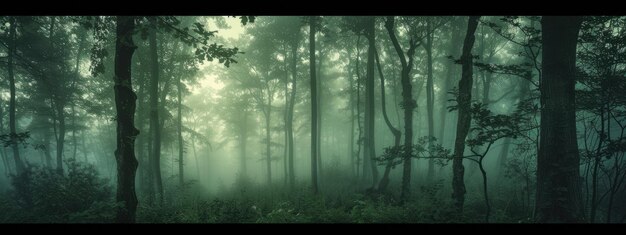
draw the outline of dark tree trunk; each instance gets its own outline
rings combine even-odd
[[[117,16],[116,42],[114,87],[117,116],[117,147],[115,153],[117,164],[117,202],[123,204],[117,209],[117,223],[134,223],[136,208],[138,203],[135,191],[135,176],[138,163],[135,157],[134,148],[134,141],[139,132],[134,125],[134,120],[136,96],[132,88],[131,69],[131,63],[133,54],[136,48],[132,38],[134,27],[134,18],[126,16]]]
[[[582,16],[565,17],[561,16],[543,16],[542,21],[542,79],[540,84],[541,102],[540,145],[537,160],[537,188],[535,221],[543,223],[562,222],[569,223],[585,221],[582,200],[581,182],[579,172],[579,157],[576,132],[575,105],[574,101],[576,49],[578,33],[582,22]]]
[[[410,72],[413,66],[413,58],[417,44],[412,37],[410,41],[410,46],[405,56],[395,34],[395,24],[393,16],[388,16],[385,25],[396,52],[400,59],[402,66],[401,76],[402,96],[402,101],[401,106],[404,110],[404,126],[405,134],[404,142],[405,154],[403,157],[403,170],[401,194],[401,200],[405,201],[408,199],[410,191],[411,167],[412,156],[411,153],[413,137],[413,110],[417,107],[417,103],[412,97],[412,86],[410,78]]]
[[[9,113],[9,125],[10,131],[11,145],[13,152],[14,161],[16,166],[16,170],[17,176],[21,174],[25,171],[25,167],[20,157],[19,150],[16,137],[17,136],[16,129],[16,95],[15,78],[13,69],[13,58],[16,53],[16,27],[17,21],[15,16],[10,17],[9,39],[10,43],[8,56],[7,60],[7,67],[10,90]]]
[[[428,134],[429,137],[434,137],[434,91],[433,72],[432,43],[433,45],[434,30],[432,27],[431,22],[428,22],[427,27],[426,43],[424,46],[426,51],[427,57],[427,80],[426,85],[427,107]],[[434,159],[428,159],[427,182],[432,182],[434,175]],[[430,146],[432,142],[429,142],[429,146]]]
[[[394,147],[398,147],[400,145],[401,137],[401,132],[391,124],[388,116],[386,107],[385,90],[385,81],[384,74],[382,70],[382,66],[380,64],[379,57],[377,51],[375,51],[376,55],[376,63],[379,74],[381,85],[381,95],[382,111],[385,123],[394,137]],[[389,176],[392,166],[393,161],[389,160],[385,168],[383,176],[378,184],[378,192],[384,192],[388,186],[389,180]]]
[[[310,28],[309,37],[310,76],[311,96],[312,121],[311,132],[311,163],[312,185],[312,189],[314,194],[318,194],[317,160],[318,151],[317,144],[318,127],[317,118],[318,114],[317,97],[317,87],[315,65],[315,41],[316,27],[317,21],[315,16],[309,16],[309,24]]]
[[[158,95],[159,87],[159,71],[156,34],[156,29],[150,29],[149,38],[150,55],[151,65],[150,97],[150,122],[151,144],[150,155],[152,166],[152,172],[158,196],[159,203],[163,205],[163,189],[160,165],[161,141],[161,131],[159,117]],[[156,27],[157,23],[155,17],[150,17],[151,27]]]
[[[364,161],[365,167],[369,167],[368,171],[364,171],[365,177],[369,177],[367,173],[371,173],[372,179],[372,188],[376,187],[378,180],[378,174],[377,165],[375,161],[376,154],[375,153],[375,122],[374,89],[375,73],[374,75],[375,61],[375,17],[367,17],[365,20],[365,36],[368,41],[368,52],[367,71],[365,85],[365,138]]]
[[[459,91],[457,99],[458,111],[457,127],[454,151],[453,167],[453,177],[452,184],[453,192],[452,196],[457,212],[462,213],[463,209],[465,191],[464,176],[463,156],[465,148],[465,140],[468,134],[471,121],[470,111],[471,99],[471,92],[473,81],[472,74],[473,64],[473,60],[471,52],[475,39],[475,33],[480,16],[469,16],[468,25],[461,56],[462,68],[462,75],[458,85]]]

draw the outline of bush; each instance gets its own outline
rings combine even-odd
[[[17,176],[13,176],[11,180],[13,190],[9,192],[13,203],[20,209],[18,213],[23,213],[21,222],[111,222],[115,212],[115,204],[112,199],[112,190],[106,179],[102,179],[93,165],[81,163],[71,159],[66,161],[67,166],[66,173],[62,175],[51,169],[30,166],[24,173]]]

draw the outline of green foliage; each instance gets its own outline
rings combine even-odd
[[[499,139],[508,137],[515,138],[520,134],[519,126],[526,118],[518,114],[517,112],[511,115],[495,114],[486,108],[484,104],[477,103],[472,105],[471,110],[470,110],[474,124],[470,131],[474,134],[473,137],[467,140],[467,144],[471,147],[480,146],[497,141]]]
[[[30,134],[27,130],[27,132],[18,133],[2,134],[0,136],[0,142],[4,148],[8,147],[14,144],[22,144],[25,148],[28,144],[27,140],[30,138]]]
[[[418,139],[416,143],[409,150],[405,145],[393,146],[384,148],[383,153],[380,157],[375,158],[379,165],[386,165],[390,160],[393,168],[403,162],[405,158],[409,158],[434,159],[437,164],[443,166],[445,165],[447,161],[452,159],[451,150],[445,148],[439,143],[435,137],[423,136]]]
[[[67,175],[60,175],[55,171],[50,169],[34,167],[29,168],[25,173],[12,178],[13,190],[9,192],[12,200],[7,201],[16,210],[11,212],[22,218],[19,222],[103,222],[112,221],[116,205],[112,200],[112,191],[107,180],[100,178],[94,166],[78,162],[71,159],[67,161]]]

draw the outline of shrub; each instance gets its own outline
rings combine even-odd
[[[19,208],[25,219],[19,222],[111,222],[114,215],[115,205],[112,199],[112,189],[106,179],[102,179],[93,165],[82,163],[70,159],[66,161],[67,169],[66,174],[59,174],[55,170],[33,166],[29,167],[24,173],[12,177],[11,181],[13,188],[10,194],[14,204]]]

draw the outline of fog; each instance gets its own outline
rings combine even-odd
[[[47,223],[396,223],[624,223],[626,219],[626,167],[624,141],[626,97],[624,93],[626,22],[625,17],[453,16],[95,16],[0,16],[0,132],[2,165],[0,183],[0,223],[42,222]]]

